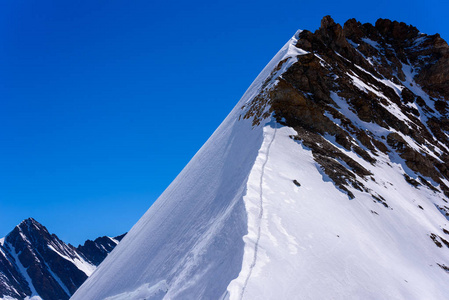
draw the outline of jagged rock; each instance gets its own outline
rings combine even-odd
[[[357,168],[345,172],[339,164],[324,158],[319,154],[326,142],[317,143],[319,135],[334,135],[336,143],[348,150],[352,150],[372,164],[376,162],[377,150],[387,155],[390,151],[386,144],[396,151],[411,170],[436,182],[444,193],[449,193],[449,189],[441,177],[449,179],[449,163],[447,159],[436,159],[422,151],[418,151],[401,137],[400,133],[405,136],[411,136],[416,143],[434,150],[438,146],[435,137],[448,145],[449,138],[442,130],[449,131],[449,122],[446,117],[449,106],[447,102],[449,94],[447,64],[447,44],[436,35],[430,36],[421,33],[414,27],[401,22],[379,19],[374,26],[370,24],[362,24],[354,19],[347,20],[343,28],[329,16],[322,18],[321,26],[315,33],[305,30],[300,33],[296,47],[311,52],[297,57],[297,61],[278,79],[276,87],[266,92],[264,96],[255,98],[248,111],[246,118],[258,115],[258,119],[269,116],[265,109],[269,104],[278,121],[297,130],[299,140],[304,141],[314,152],[325,173],[341,188],[346,185],[354,185],[355,180],[352,171],[363,177],[370,174]],[[384,136],[376,136],[368,134],[337,111],[338,107],[333,98],[337,96],[346,100],[350,108],[361,121],[376,124],[386,130],[395,130]],[[428,92],[432,83],[432,90],[444,98],[424,100],[420,94],[416,94],[413,85],[406,80],[427,81],[420,87]],[[409,62],[416,75],[412,78],[406,77],[403,69]],[[401,119],[398,114],[390,111],[394,105],[409,121]],[[425,53],[431,58],[425,59],[426,64],[430,61],[431,71],[419,57]],[[401,87],[399,91],[384,83],[386,79]],[[443,148],[436,156],[449,157],[449,153]],[[342,158],[338,151],[332,150],[333,155]],[[363,183],[356,183],[354,187],[358,189]],[[415,103],[421,108],[421,112],[414,107]],[[443,116],[436,116],[437,111]],[[335,123],[335,119],[339,120],[340,124]]]
[[[78,252],[82,253],[83,257],[84,257],[90,262],[97,266],[98,266],[123,238],[125,234],[112,238],[106,236],[100,237],[94,240],[87,240],[84,244],[77,247]]]
[[[321,150],[323,143],[317,148],[308,137],[328,134],[334,136],[337,143],[347,150],[352,149],[370,163],[375,163],[376,149],[384,153],[390,152],[382,139],[404,159],[406,165],[413,171],[435,181],[444,191],[448,189],[440,177],[448,178],[448,160],[437,161],[434,157],[417,151],[404,140],[398,132],[404,135],[410,135],[419,144],[423,144],[430,149],[437,147],[434,135],[438,138],[447,141],[447,136],[441,132],[440,124],[449,124],[446,119],[433,116],[437,111],[444,117],[448,112],[449,80],[447,45],[439,36],[429,36],[422,34],[414,27],[401,22],[379,19],[374,26],[370,24],[362,24],[354,19],[349,19],[342,28],[329,15],[322,19],[320,28],[314,33],[307,31],[301,32],[296,46],[311,53],[297,57],[298,61],[285,72],[275,88],[269,93],[269,101],[278,120],[300,132],[309,132],[304,137],[299,134],[298,139],[305,140],[318,157],[322,157]],[[334,119],[340,118],[334,108],[338,106],[331,97],[333,93],[349,102],[350,108],[361,121],[376,124],[387,130],[391,128],[396,130],[384,137],[368,135],[346,120],[338,125],[325,114],[330,113]],[[411,61],[415,62],[412,67],[415,71],[415,79],[425,91],[432,90],[444,98],[434,101],[435,110],[421,96],[416,94],[404,82],[408,80],[402,68]],[[322,158],[317,158],[327,175],[341,188],[352,175],[342,170],[340,165]],[[397,114],[389,112],[392,106],[396,106],[410,121],[401,120]],[[403,87],[399,92],[381,81],[388,79]],[[430,118],[424,120],[417,109],[409,104],[417,103]],[[433,61],[427,67],[417,58],[425,53],[431,56],[426,62]],[[361,177],[367,176],[367,172],[360,172]],[[448,156],[446,149],[442,149],[443,155]],[[362,86],[354,82],[358,80],[363,82]],[[435,174],[435,167],[441,172]],[[340,172],[330,171],[332,168]],[[358,147],[357,143],[365,148]]]

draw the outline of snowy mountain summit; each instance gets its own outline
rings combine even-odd
[[[374,25],[348,20],[343,27],[326,16],[317,32],[299,31],[276,55],[260,74],[231,113],[173,182],[123,240],[73,296],[72,300],[170,299],[446,299],[449,294],[449,92],[449,46],[439,35],[425,35],[407,24],[380,19]]]
[[[0,239],[0,300],[28,299],[33,300],[64,300],[69,298],[94,270],[99,263],[106,257],[119,242],[122,236],[113,238],[105,237],[98,238],[94,241],[87,240],[84,245],[77,248],[60,240],[55,234],[50,234],[44,226],[32,218],[28,218],[15,227],[5,238]]]

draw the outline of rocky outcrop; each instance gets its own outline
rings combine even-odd
[[[322,19],[320,28],[313,33],[304,29],[299,35],[296,46],[309,53],[297,56],[297,60],[278,78],[275,86],[264,90],[247,112],[247,117],[263,117],[273,113],[279,123],[292,127],[299,133],[294,138],[310,149],[323,171],[339,189],[344,191],[352,198],[352,189],[370,193],[365,183],[371,179],[371,173],[344,152],[351,151],[370,164],[376,164],[380,155],[399,156],[407,171],[407,182],[413,182],[418,189],[421,185],[449,195],[449,114],[449,46],[439,35],[425,35],[412,25],[380,18],[375,24],[363,24],[352,18],[342,26],[336,23],[329,15]],[[374,200],[382,199],[380,195],[373,195]],[[261,107],[266,110],[262,116]]]

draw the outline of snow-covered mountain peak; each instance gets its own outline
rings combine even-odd
[[[96,267],[117,244],[123,236],[112,238],[103,237],[92,241],[87,241],[84,245],[77,248],[63,242],[56,235],[48,233],[47,228],[32,218],[28,218],[15,227],[6,237],[0,240],[0,298],[8,300],[30,298],[36,300],[55,300],[68,299],[93,271]]]
[[[449,248],[448,201],[449,193],[448,44],[437,35],[426,35],[403,23],[380,19],[373,25],[360,23],[353,19],[340,26],[327,15],[316,32],[298,31],[275,56],[256,79],[230,114],[185,168],[92,276],[74,295],[74,299],[278,299],[444,299],[448,293]]]

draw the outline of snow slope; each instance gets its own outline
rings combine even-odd
[[[427,190],[418,191],[402,179],[402,167],[398,165],[391,167],[386,164],[388,157],[374,169],[374,177],[383,179],[387,185],[383,186],[374,183],[369,187],[384,196],[393,209],[385,209],[372,201],[370,195],[358,191],[354,200],[350,200],[330,182],[325,180],[310,151],[289,137],[297,133],[292,128],[267,126],[264,129],[266,136],[248,181],[248,192],[244,199],[248,214],[249,232],[245,239],[245,253],[240,274],[229,286],[229,299],[445,299],[449,293],[448,279],[434,261],[448,261],[448,252],[438,248],[428,239],[428,233],[441,231],[437,223],[446,225],[447,221],[438,211],[432,203],[438,195]],[[419,202],[425,212],[416,206]],[[260,220],[261,205],[264,212]],[[430,242],[422,244],[422,239]],[[294,184],[296,179],[300,187]],[[257,240],[259,228],[261,233]],[[254,254],[255,249],[257,253],[256,260]]]
[[[142,299],[143,295],[160,297],[183,299],[216,299],[226,292],[227,286],[231,280],[237,277],[241,269],[244,247],[243,237],[247,232],[247,218],[244,204],[242,200],[246,192],[247,180],[264,139],[263,132],[263,124],[254,129],[251,120],[241,120],[242,106],[258,94],[263,84],[280,61],[298,55],[298,49],[291,46],[297,40],[294,36],[278,53],[260,74],[230,114],[167,189],[114,250],[75,294],[72,299],[129,299]],[[140,291],[134,296],[133,291]]]

